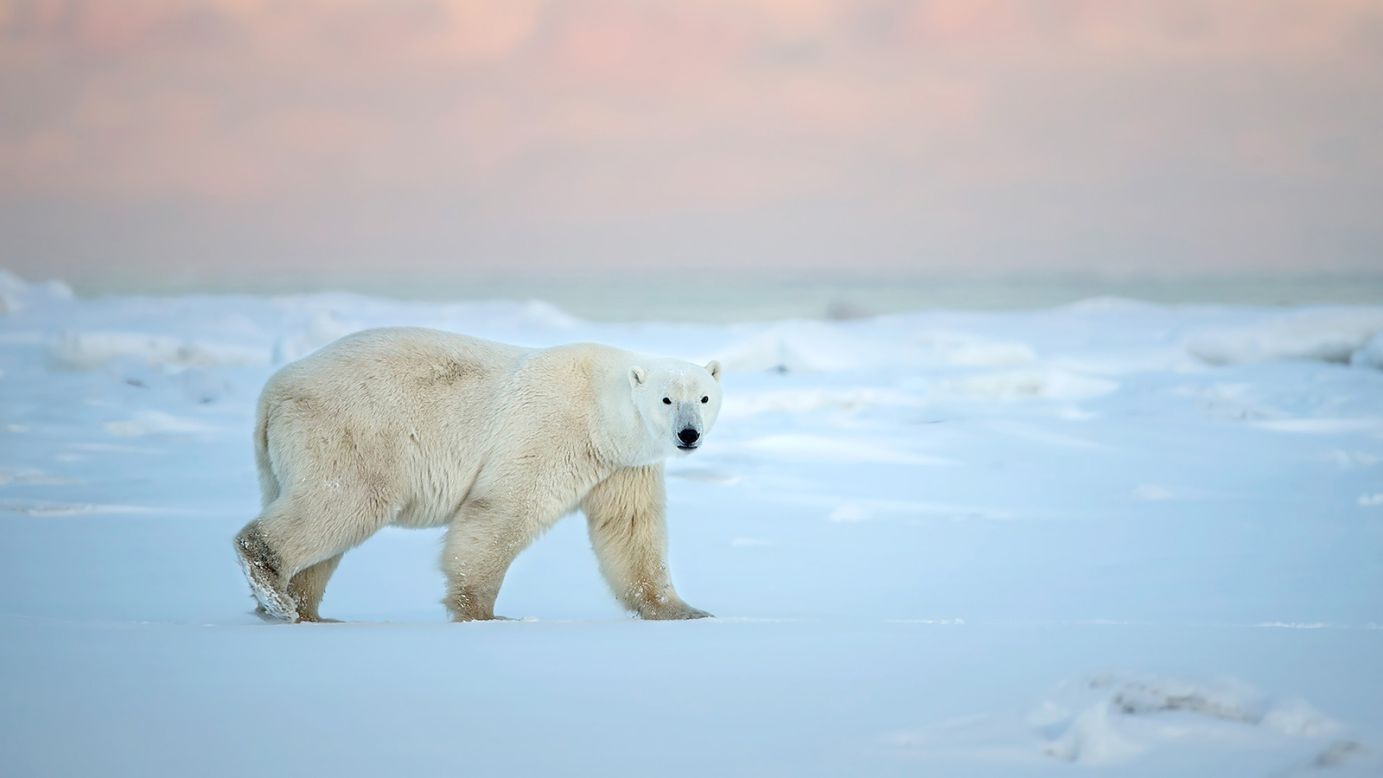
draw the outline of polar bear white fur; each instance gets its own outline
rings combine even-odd
[[[343,554],[385,526],[428,527],[448,525],[442,562],[449,583],[444,602],[455,621],[490,619],[504,575],[518,553],[565,514],[582,509],[602,572],[621,604],[645,619],[687,619],[710,615],[684,603],[674,590],[667,573],[663,460],[698,447],[715,422],[721,402],[718,362],[703,367],[675,360],[648,358],[594,343],[531,349],[420,328],[389,328],[355,333],[281,369],[269,379],[259,401],[255,440],[264,510],[236,536],[236,550],[263,615],[286,621],[316,621],[324,589]]]

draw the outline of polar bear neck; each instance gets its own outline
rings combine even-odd
[[[596,421],[591,431],[596,447],[607,455],[610,461],[622,467],[643,466],[663,461],[668,455],[665,443],[651,435],[634,399],[632,388],[629,383],[627,360],[618,360],[619,364],[612,369],[598,371],[604,385],[601,390],[594,393],[596,400]]]
[[[573,348],[581,350],[580,359],[587,364],[591,389],[590,398],[594,406],[589,432],[594,450],[610,465],[617,467],[632,467],[648,465],[663,461],[670,453],[667,444],[649,425],[639,409],[630,380],[631,368],[656,361],[638,354],[591,344],[581,344]]]
[[[644,466],[664,461],[672,452],[668,437],[641,412],[630,377],[633,367],[656,364],[663,361],[596,344],[579,343],[530,351],[523,358],[517,372],[515,386],[534,406],[559,405],[579,396],[580,412],[565,415],[566,424],[575,424],[589,441],[590,450],[600,466],[611,468]]]

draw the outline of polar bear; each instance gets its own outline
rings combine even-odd
[[[720,366],[645,357],[594,343],[530,349],[425,328],[386,328],[351,334],[274,373],[258,401],[255,446],[264,510],[235,537],[236,551],[263,616],[284,621],[315,621],[327,582],[344,554],[386,525],[416,527],[448,526],[441,563],[449,581],[444,603],[456,621],[491,619],[504,574],[518,553],[562,516],[579,508],[584,512],[601,571],[622,606],[646,619],[694,619],[711,615],[686,604],[671,586],[666,561],[664,459],[697,450],[714,424],[721,404]]]

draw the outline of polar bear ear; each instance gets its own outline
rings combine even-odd
[[[713,360],[706,364],[705,368],[718,383],[720,381],[721,373],[721,364],[717,361]]]
[[[647,376],[646,369],[636,366],[631,368],[629,376],[630,376],[631,387],[637,387],[641,385],[646,381]]]

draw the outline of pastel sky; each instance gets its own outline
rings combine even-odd
[[[691,2],[564,0],[0,0],[0,265],[33,276],[297,274],[784,271],[888,273],[1077,269],[1209,272],[1383,269],[1383,3],[1376,0],[702,0]]]

